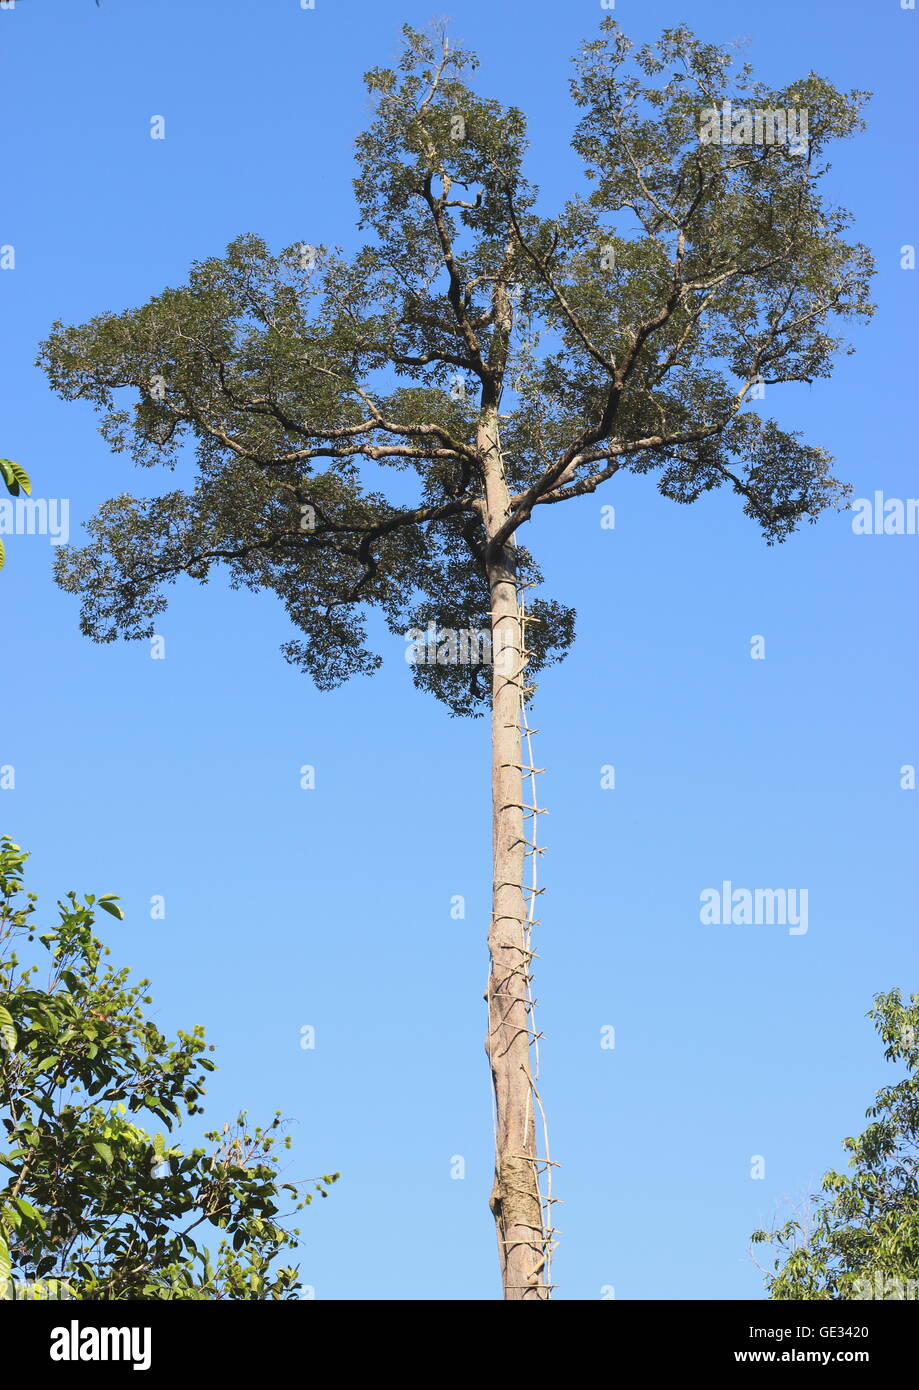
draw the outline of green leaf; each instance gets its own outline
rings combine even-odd
[[[5,546],[1,538],[0,540],[0,569],[4,568],[5,562]]]
[[[12,1051],[16,1048],[17,1034],[12,1017],[5,1007],[0,1006],[0,1044],[5,1050]]]
[[[24,1217],[28,1220],[38,1225],[44,1230],[46,1227],[46,1222],[42,1215],[25,1199],[17,1196],[14,1200],[16,1205]]]
[[[112,1166],[113,1160],[113,1153],[111,1147],[106,1143],[100,1141],[94,1143],[93,1147],[103,1160],[108,1167]]]
[[[20,490],[30,496],[31,490],[31,483],[28,475],[22,467],[11,460],[5,459],[0,459],[0,472],[11,495],[18,496]]]
[[[11,1269],[11,1262],[6,1241],[0,1234],[0,1291],[5,1291],[5,1287],[9,1280]]]
[[[116,895],[106,895],[98,899],[98,905],[110,914],[120,920],[124,920],[124,915],[123,911],[117,904]]]

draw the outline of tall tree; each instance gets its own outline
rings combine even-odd
[[[573,612],[554,598],[537,597],[521,615],[521,587],[540,583],[539,567],[519,535],[535,509],[585,496],[622,470],[656,474],[661,493],[683,504],[726,484],[772,544],[844,496],[828,455],[747,406],[768,385],[827,377],[840,340],[830,330],[836,318],[868,315],[869,253],[844,239],[849,216],[820,198],[826,144],[859,128],[863,93],[842,94],[814,74],[776,92],[681,27],[637,52],[610,18],[577,57],[572,93],[581,114],[572,140],[589,182],[550,220],[524,170],[525,124],[522,112],[472,90],[473,55],[406,26],[399,68],[367,73],[376,116],[357,142],[356,198],[366,242],[353,257],[304,242],[275,256],[252,234],[192,268],[188,282],[125,314],[107,313],[78,328],[56,325],[40,357],[57,392],[99,408],[104,438],[142,465],[186,463],[182,445],[195,444],[198,474],[191,486],[152,499],[117,496],[89,524],[90,544],[60,554],[58,582],[83,597],[82,630],[101,641],[150,635],[166,586],[183,573],[203,581],[222,562],[236,585],[271,589],[283,599],[297,633],[284,652],[325,690],[381,662],[364,644],[366,611],[379,608],[393,632],[488,630],[493,648],[414,664],[413,678],[459,715],[491,712],[494,873],[487,1045],[496,1098],[497,1148],[492,1201],[506,1299],[546,1299],[551,1231],[540,1192],[531,1055],[529,900],[523,881],[528,844],[519,704],[539,670],[562,657],[573,636]],[[391,499],[378,489],[388,467],[409,474]]]

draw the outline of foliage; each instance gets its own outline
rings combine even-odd
[[[28,475],[22,467],[11,460],[0,458],[0,476],[9,494],[15,498],[22,493],[29,495],[31,491],[31,483]],[[2,538],[0,538],[0,570],[5,565],[5,547]]]
[[[870,1015],[885,1046],[885,1058],[906,1065],[907,1075],[897,1083],[883,1087],[866,1113],[872,1122],[860,1136],[843,1141],[850,1156],[848,1173],[827,1172],[808,1221],[790,1220],[773,1232],[756,1231],[753,1243],[770,1243],[780,1252],[766,1281],[772,1300],[919,1299],[919,994],[904,1003],[899,990],[877,995]]]
[[[56,392],[98,408],[104,439],[143,466],[198,467],[192,484],[152,498],[113,497],[89,524],[89,544],[59,552],[57,581],[82,599],[82,628],[99,641],[148,636],[166,603],[165,588],[184,574],[205,583],[215,566],[226,566],[232,583],[278,594],[296,630],[284,653],[325,689],[381,664],[366,644],[367,614],[375,608],[399,636],[432,620],[449,630],[489,628],[488,562],[539,508],[590,493],[621,469],[655,474],[662,494],[683,504],[726,485],[773,544],[845,497],[828,454],[750,407],[760,388],[827,377],[841,345],[837,323],[869,315],[870,254],[845,238],[850,216],[821,197],[827,145],[859,129],[865,93],[841,93],[813,72],[779,90],[768,89],[723,51],[678,28],[636,51],[609,17],[577,57],[571,94],[580,113],[573,140],[586,180],[553,219],[536,213],[538,190],[525,173],[526,127],[522,112],[472,90],[473,54],[406,26],[399,67],[367,73],[376,115],[357,141],[359,226],[369,238],[354,256],[305,240],[274,256],[256,235],[243,235],[141,307],[54,329],[39,357]],[[702,113],[731,99],[749,107],[808,111],[808,147],[703,143]],[[414,666],[413,676],[458,714],[479,713],[489,697],[483,664]],[[557,599],[534,598],[531,674],[563,656],[574,635],[574,614]],[[506,516],[487,515],[484,460],[497,427],[512,499]],[[519,549],[520,577],[530,585],[543,578],[531,553]]]
[[[200,1026],[170,1042],[145,1013],[147,980],[132,984],[127,971],[103,963],[108,952],[92,930],[98,908],[120,919],[123,914],[113,894],[61,901],[57,924],[40,933],[34,919],[36,895],[23,892],[22,868],[28,855],[4,836],[0,841],[0,1112],[5,1132],[0,1162],[9,1175],[0,1186],[0,1285],[66,1286],[71,1296],[84,1299],[296,1299],[298,1270],[277,1264],[278,1256],[297,1245],[298,1232],[282,1225],[281,1202],[296,1212],[313,1200],[300,1183],[282,1181],[279,1169],[280,1116],[263,1128],[250,1126],[244,1111],[236,1122],[206,1135],[209,1147],[184,1151],[168,1134],[186,1117],[200,1112],[206,1074],[215,1068]],[[22,966],[18,954],[37,938],[47,955],[47,983],[37,984],[38,964]],[[222,1237],[214,1259],[202,1236],[208,1231]],[[320,1194],[338,1175],[328,1175],[313,1185]],[[163,1126],[151,1135],[143,1126],[145,1120]]]

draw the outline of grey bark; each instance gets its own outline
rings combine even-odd
[[[515,545],[512,538],[499,547],[489,548],[487,562],[490,589],[493,663],[492,682],[493,906],[488,939],[490,964],[486,1050],[491,1067],[496,1111],[495,1175],[490,1204],[495,1219],[505,1300],[546,1300],[543,1219],[538,1177],[534,1094],[532,1088],[530,1042],[532,1024],[526,999],[530,960],[526,939],[526,908],[523,887],[525,852],[521,741],[519,705],[524,663],[524,644],[518,597]],[[501,458],[496,409],[483,415],[478,442],[485,465],[486,496],[485,519],[489,541],[509,516],[509,495]]]

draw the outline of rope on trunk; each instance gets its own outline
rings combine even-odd
[[[534,1159],[542,1220],[540,1242],[542,1257],[534,1276],[542,1275],[547,1297],[552,1297],[551,1260],[557,1244],[552,1218],[552,1206],[558,1199],[552,1193],[552,1169],[558,1165],[551,1159],[547,1119],[538,1089],[539,1071],[539,1033],[535,1025],[536,1000],[533,995],[530,963],[534,956],[532,945],[533,928],[540,923],[535,915],[536,897],[545,890],[538,885],[538,859],[545,849],[537,844],[538,816],[548,812],[538,806],[536,777],[546,770],[535,765],[533,735],[539,731],[529,726],[527,698],[534,688],[526,684],[524,674],[530,655],[526,641],[526,624],[540,621],[526,614],[525,590],[530,585],[518,583],[518,606],[521,636],[521,661],[519,689],[519,721],[522,751],[526,751],[526,761],[520,765],[523,781],[529,778],[529,804],[523,807],[524,818],[529,820],[530,835],[524,853],[530,864],[530,883],[522,885],[526,903],[526,919],[524,923],[526,1000],[532,1061],[530,1072],[530,1090],[542,1133],[542,1155]]]

